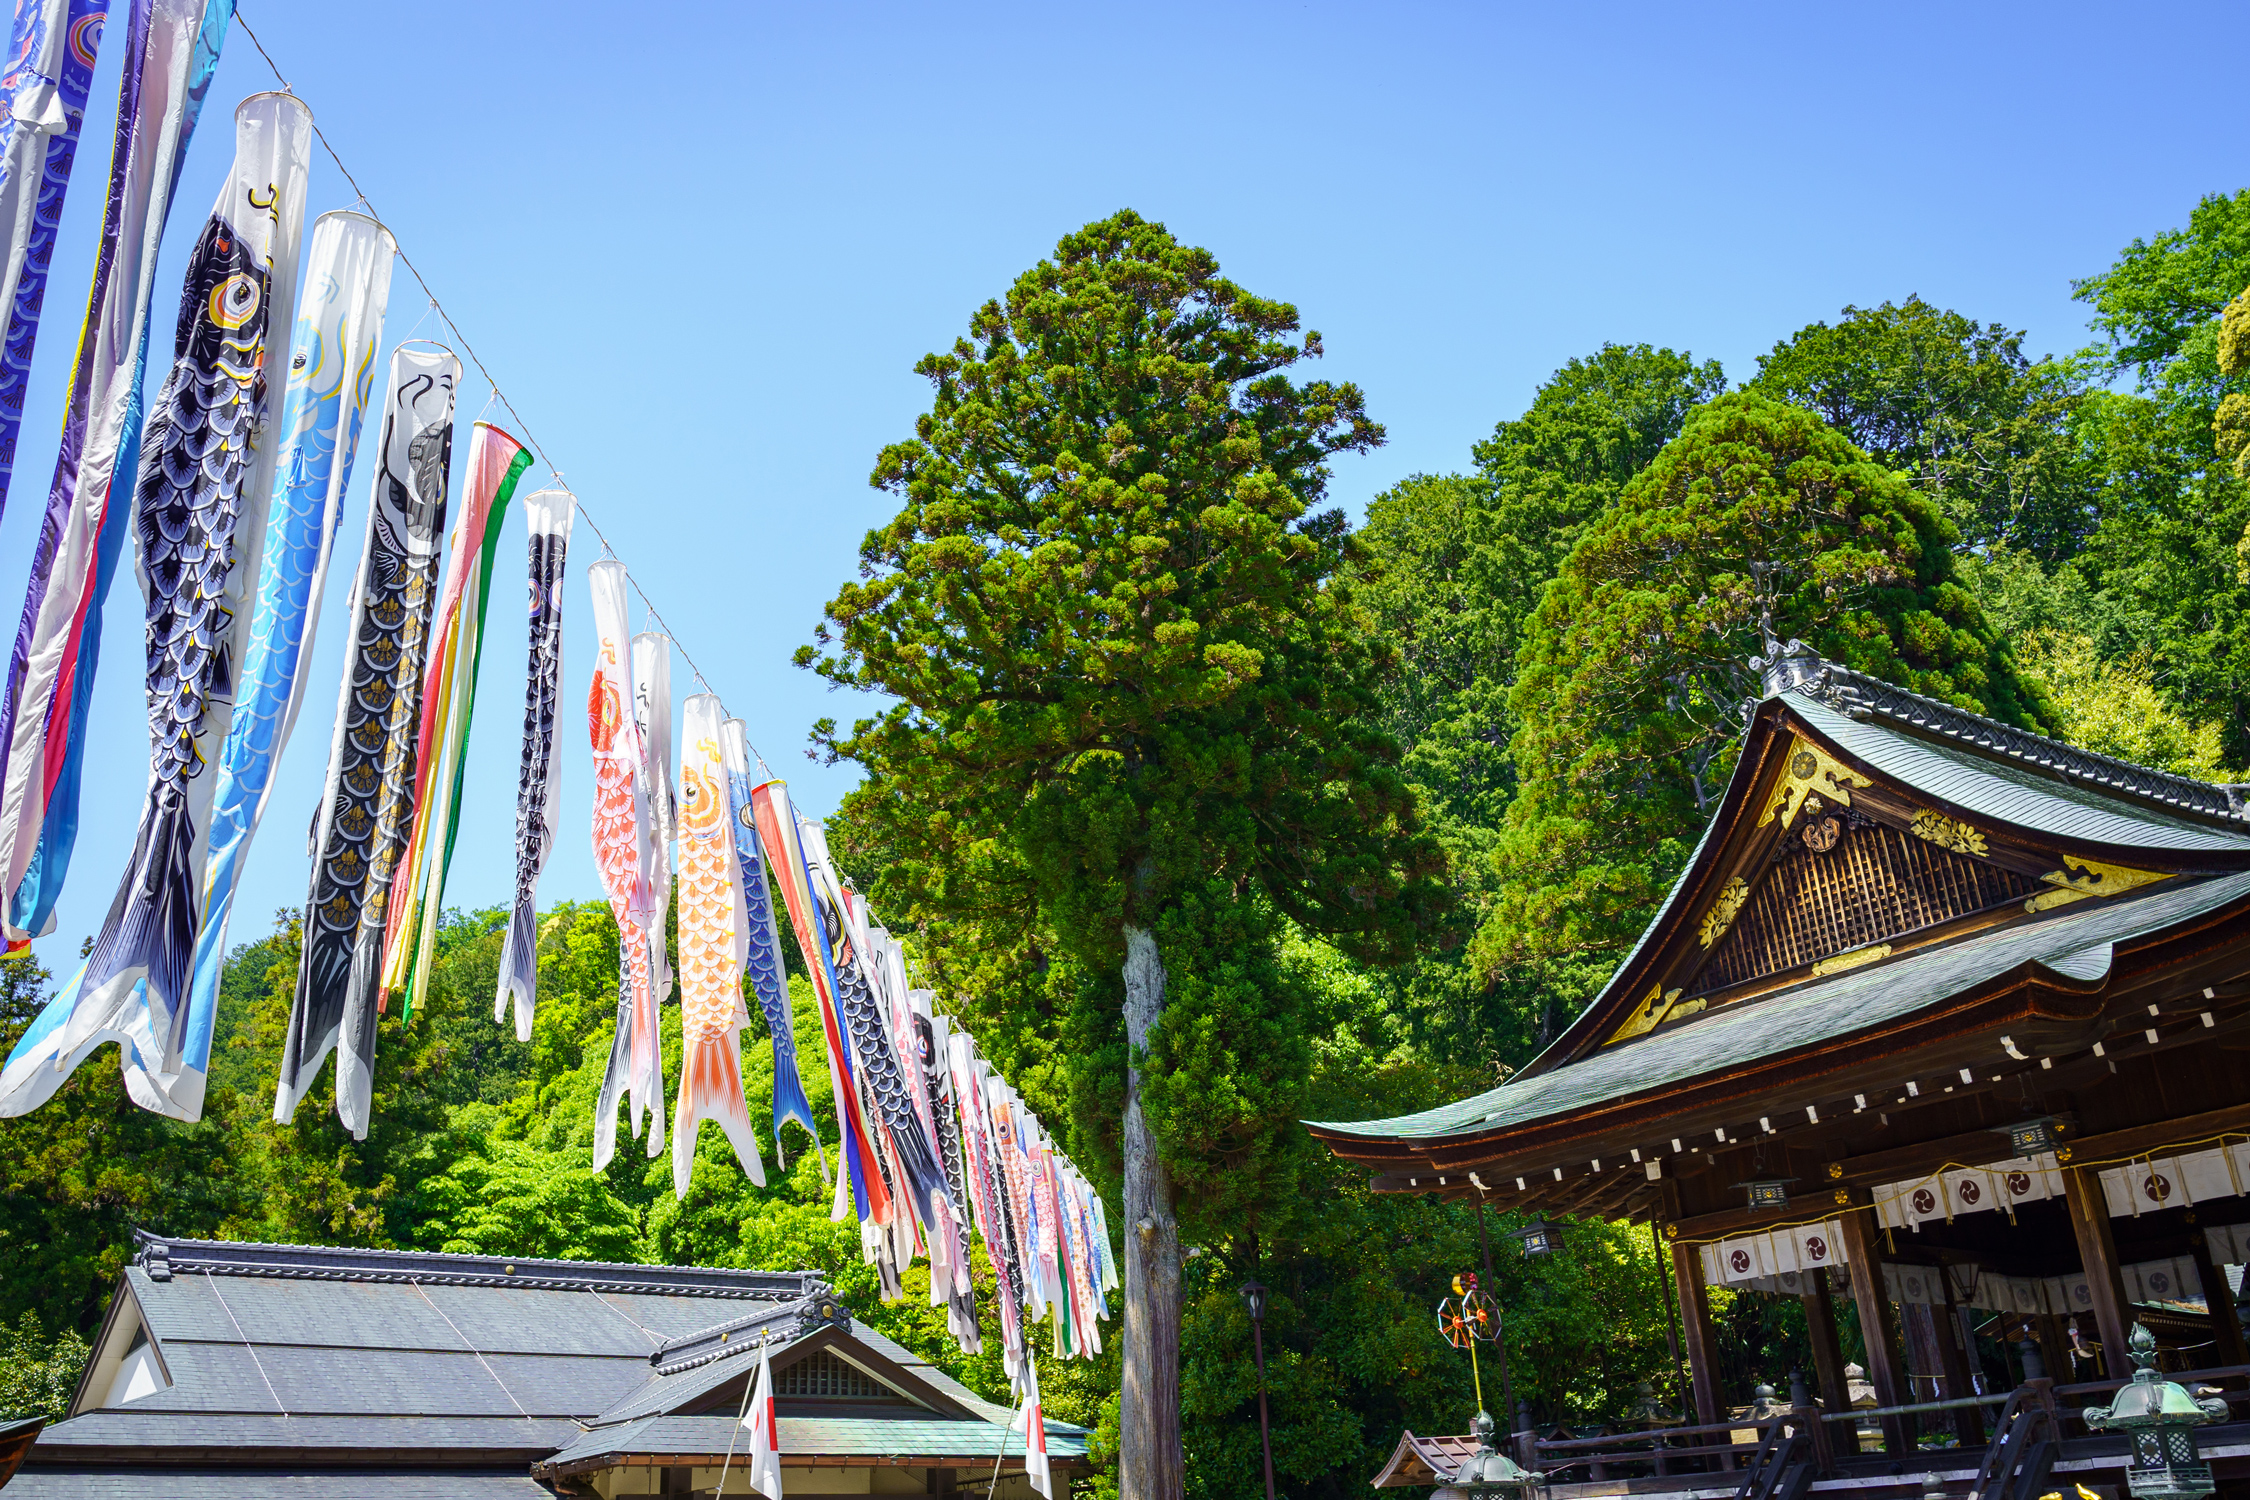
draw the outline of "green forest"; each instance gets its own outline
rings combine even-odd
[[[812,746],[867,773],[828,827],[838,862],[887,914],[925,979],[1111,1198],[1122,1192],[1121,1104],[1130,1062],[1179,1202],[1183,1430],[1189,1495],[1224,1500],[1260,1492],[1250,1326],[1236,1287],[1254,1276],[1274,1289],[1265,1334],[1277,1483],[1296,1498],[1363,1494],[1401,1431],[1466,1431],[1472,1376],[1433,1321],[1453,1275],[1493,1264],[1512,1391],[1544,1423],[1603,1423],[1682,1405],[1659,1261],[1648,1225],[1568,1224],[1562,1254],[1524,1261],[1506,1216],[1370,1192],[1297,1124],[1408,1113],[1490,1087],[1534,1056],[1599,988],[1686,860],[1727,777],[1766,634],[1966,708],[2154,767],[2223,782],[2250,764],[2250,374],[2250,190],[2195,203],[2071,285],[2089,320],[2083,348],[2034,356],[2019,332],[1907,295],[1784,331],[1750,370],[1643,343],[1609,343],[1568,360],[1449,472],[1403,479],[1352,525],[1326,494],[1332,458],[1381,446],[1382,393],[1286,374],[1321,351],[1294,308],[1223,281],[1216,257],[1127,212],[1077,231],[920,368],[936,394],[915,435],[881,453],[872,480],[903,507],[868,543],[798,660],[841,686],[886,692],[898,706],[854,725],[814,725]],[[791,1127],[785,1169],[753,1188],[718,1131],[704,1133],[688,1197],[630,1141],[593,1173],[594,1106],[615,1023],[618,932],[606,904],[561,902],[541,918],[537,1024],[527,1044],[490,1019],[505,909],[448,912],[427,1006],[384,1018],[368,1140],[340,1128],[325,1080],[284,1127],[271,1120],[275,1069],[299,962],[296,915],[231,952],[205,1119],[182,1126],[133,1107],[109,1058],[83,1065],[45,1107],[0,1124],[0,1410],[61,1412],[138,1225],[183,1235],[824,1272],[864,1321],[1004,1402],[999,1351],[963,1358],[915,1267],[903,1302],[882,1303],[855,1224],[835,1225],[813,1143]],[[1713,1292],[1730,1402],[1810,1361],[1795,1302]],[[1100,1361],[1039,1360],[1048,1411],[1118,1441],[1117,1323]],[[63,939],[0,965],[0,1049],[12,1047],[59,979]],[[1145,929],[1170,970],[1161,1035],[1129,1036],[1118,962]],[[771,1053],[753,1019],[743,1073],[770,1154]],[[786,935],[800,1039],[820,1033],[810,985]],[[1037,712],[994,714],[1014,675]]]

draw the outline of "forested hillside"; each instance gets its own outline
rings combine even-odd
[[[1261,1030],[1213,1028],[1209,1053],[1269,1067],[1226,1097],[1171,1099],[1166,1108],[1226,1122],[1181,1167],[1250,1184],[1194,1223],[1186,1253],[1182,1388],[1191,1495],[1251,1496],[1259,1469],[1249,1327],[1235,1288],[1254,1275],[1274,1288],[1266,1332],[1277,1479],[1294,1496],[1361,1494],[1400,1430],[1463,1431],[1470,1371],[1436,1335],[1431,1312],[1454,1273],[1495,1264],[1514,1394],[1546,1421],[1597,1421],[1679,1404],[1659,1262],[1647,1226],[1570,1225],[1563,1255],[1525,1263],[1498,1217],[1369,1192],[1291,1122],[1397,1115],[1489,1087],[1537,1053],[1599,986],[1683,864],[1730,769],[1756,649],[1768,633],[1982,713],[2183,774],[2233,781],[2250,761],[2250,485],[2217,455],[2212,427],[2222,399],[2250,386],[2219,367],[2220,310],[2250,282],[2250,192],[2210,198],[2075,285],[2093,335],[2079,351],[2034,357],[2018,333],[1904,294],[1780,336],[1750,371],[1646,344],[1608,344],[1569,360],[1450,473],[1410,477],[1374,499],[1356,530],[1317,515],[1296,524],[1334,554],[1333,590],[1364,627],[1380,669],[1357,729],[1392,741],[1423,832],[1444,851],[1453,906],[1403,963],[1356,959],[1254,896],[1230,929],[1226,981],[1263,997]],[[706,1131],[688,1198],[630,1142],[602,1174],[590,1169],[594,1105],[614,1026],[618,935],[606,905],[560,903],[541,918],[538,1022],[529,1044],[490,1019],[503,911],[448,912],[429,1003],[408,1023],[383,1019],[372,1133],[356,1143],[336,1124],[325,1081],[285,1127],[271,1121],[274,1069],[299,956],[293,916],[231,954],[206,1119],[180,1127],[131,1106],[111,1065],[82,1066],[46,1107],[0,1124],[0,1408],[49,1404],[63,1394],[138,1224],[183,1234],[824,1271],[868,1322],[1005,1400],[997,1352],[964,1361],[914,1269],[904,1303],[881,1304],[854,1224],[835,1224],[813,1143],[791,1129],[786,1170],[751,1188],[719,1135]],[[886,890],[913,807],[855,794],[830,826],[838,860],[880,900],[922,974],[1047,1120],[1075,1122],[1074,1153],[1116,1202],[1116,1105],[1125,1060],[1112,971],[1093,973],[1039,916],[1031,871],[988,843],[958,848],[949,886]],[[1768,1346],[1808,1360],[1796,1306],[1715,1291],[1731,1397],[1787,1375],[1788,1360],[1753,1369],[1743,1351]],[[1041,1361],[1050,1414],[1116,1430],[1116,1343],[1101,1362]],[[0,963],[0,1046],[12,1045],[58,979],[64,946]],[[745,1080],[769,1152],[771,1057],[758,1020],[746,1031]],[[820,1031],[794,946],[785,935],[801,1039]],[[825,1140],[835,1142],[827,1089],[813,1088]],[[669,1008],[667,1062],[678,1068],[678,1008]]]

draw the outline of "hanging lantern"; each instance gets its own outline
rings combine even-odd
[[[2130,1339],[2130,1353],[2138,1369],[2110,1406],[2085,1409],[2080,1415],[2089,1429],[2126,1432],[2131,1445],[2127,1484],[2135,1500],[2201,1500],[2215,1491],[2211,1468],[2200,1459],[2194,1428],[2227,1419],[2228,1409],[2223,1399],[2197,1401],[2182,1385],[2160,1378],[2154,1369],[2156,1344],[2146,1327],[2136,1323]]]
[[[2030,1157],[2054,1151],[2059,1144],[2062,1132],[2061,1122],[2052,1116],[2039,1116],[2005,1126],[2013,1154],[2018,1157]]]
[[[1789,1201],[1788,1185],[1796,1179],[1756,1180],[1736,1185],[1748,1190],[1748,1207],[1754,1211],[1786,1208]]]
[[[1524,1256],[1530,1258],[1551,1255],[1560,1249],[1559,1228],[1541,1218],[1511,1232],[1521,1242]]]

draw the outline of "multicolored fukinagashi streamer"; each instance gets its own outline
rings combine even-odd
[[[352,598],[351,629],[325,790],[312,840],[314,865],[303,927],[300,971],[278,1078],[275,1118],[287,1123],[332,1047],[339,1053],[335,1093],[338,1116],[358,1139],[367,1134],[377,1025],[383,999],[378,984],[391,883],[412,821],[419,691],[439,582],[459,360],[442,346],[399,347],[393,357],[364,548]]]
[[[527,447],[488,421],[473,423],[465,487],[444,588],[433,623],[417,736],[413,826],[393,889],[385,937],[381,990],[403,994],[402,1018],[410,1018],[425,996],[442,906],[445,878],[457,831],[466,744],[470,733],[485,617],[500,528],[516,484],[532,460]]]
[[[0,71],[0,260],[0,513],[4,513],[51,259],[108,7],[108,0],[17,0],[4,71]]]
[[[525,502],[528,535],[530,636],[524,728],[516,817],[516,869],[513,907],[500,958],[494,1017],[499,1022],[513,1001],[517,1039],[530,1040],[536,1000],[538,934],[535,904],[538,882],[558,830],[561,759],[554,751],[562,665],[562,595],[568,547],[577,506],[567,491],[551,489],[533,493]]]
[[[338,210],[321,215],[313,225],[303,308],[296,321],[281,413],[271,505],[248,642],[238,676],[236,713],[220,754],[189,1002],[181,1081],[171,1097],[186,1110],[206,1068],[223,973],[232,903],[251,845],[272,794],[275,768],[296,723],[312,673],[313,646],[325,583],[369,396],[395,256],[395,243],[386,228],[362,213]]]
[[[89,304],[73,369],[61,443],[0,708],[0,925],[11,948],[52,930],[54,905],[65,883],[76,834],[86,721],[98,662],[103,601],[124,551],[139,460],[142,396],[157,255],[180,170],[233,16],[233,0],[134,0],[105,213]]]

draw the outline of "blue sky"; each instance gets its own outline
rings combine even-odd
[[[2243,55],[2250,11],[2237,6],[1031,6],[584,5],[244,0],[244,12],[394,231],[721,696],[810,811],[829,812],[851,779],[801,756],[811,720],[854,711],[788,663],[890,502],[865,482],[879,446],[907,433],[928,392],[910,368],[1073,227],[1127,205],[1214,251],[1237,282],[1294,303],[1326,340],[1325,376],[1360,381],[1390,445],[1338,463],[1333,494],[1353,511],[1405,474],[1452,469],[1560,363],[1609,341],[1669,343],[1746,376],[1774,341],[1843,307],[1914,295],[2023,330],[2035,355],[2082,343],[2084,314],[2067,290],[2132,240],[2181,224],[2200,195],[2250,186],[2238,92],[2214,60]],[[106,177],[125,0],[103,56],[59,248],[0,550],[0,609],[13,627],[51,464]],[[110,599],[79,850],[45,961],[64,971],[106,910],[131,847],[147,769],[137,601],[128,569]],[[504,535],[449,903],[472,908],[509,899],[522,680],[520,514]],[[276,907],[301,905],[368,482],[360,465],[340,537],[311,692],[236,908],[235,938],[262,936]],[[238,28],[192,149],[158,276],[157,326],[168,331],[185,256],[231,154],[231,105],[273,80]],[[542,898],[598,896],[585,830],[591,772],[573,719],[560,836]],[[581,701],[589,661],[584,566],[599,550],[581,527],[566,606],[566,704]],[[385,340],[447,336],[401,268]],[[311,213],[353,201],[324,157],[312,170]],[[473,374],[463,389],[456,470],[490,391]]]

